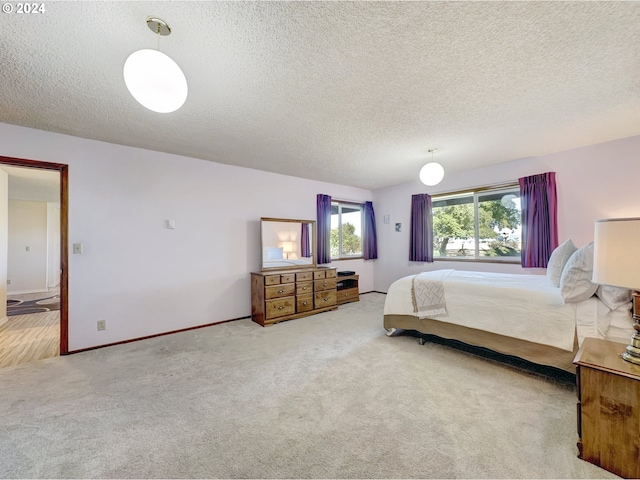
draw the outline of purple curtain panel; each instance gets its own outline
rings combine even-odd
[[[557,210],[557,200],[555,172],[549,172],[540,174],[519,178],[522,216],[522,240],[521,263],[523,268],[546,268],[552,252],[558,245]]]
[[[433,262],[433,239],[432,216],[432,209],[431,196],[427,194],[417,194],[412,196],[410,234],[410,248],[409,261]]]
[[[330,238],[331,220],[331,196],[327,195],[317,194],[317,201],[317,264],[326,264],[331,263]]]
[[[377,239],[374,210],[372,202],[366,201],[364,207],[364,227],[363,250],[364,260],[377,259]]]
[[[301,256],[306,258],[311,257],[311,253],[309,233],[309,223],[301,223]]]

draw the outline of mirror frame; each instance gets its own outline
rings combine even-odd
[[[316,221],[314,220],[288,219],[265,217],[260,218],[260,263],[261,271],[269,271],[313,268],[317,267],[316,258]],[[271,222],[304,223],[310,224],[312,227],[311,242],[312,255],[310,264],[295,265],[284,267],[280,266],[276,267],[265,267],[263,255],[264,255],[263,234],[263,222]]]

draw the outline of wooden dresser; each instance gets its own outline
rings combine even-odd
[[[625,361],[619,355],[625,351],[627,345],[594,338],[586,338],[575,358],[577,382],[578,404],[578,442],[579,458],[588,461],[624,478],[640,478],[640,463],[638,454],[640,447],[640,366]]]
[[[325,267],[314,267],[306,269],[251,272],[252,320],[260,325],[265,326],[330,310],[337,309],[337,290],[336,269]]]

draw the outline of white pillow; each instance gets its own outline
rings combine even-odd
[[[573,243],[571,239],[568,239],[557,247],[553,251],[549,259],[546,273],[549,280],[555,287],[559,287],[562,273],[565,266],[572,254],[577,251],[577,247]]]
[[[264,252],[264,259],[267,260],[282,260],[283,258],[283,247],[265,247]]]
[[[587,299],[594,295],[599,285],[591,283],[593,266],[594,245],[592,241],[591,243],[580,248],[571,255],[561,275],[560,284],[561,295],[565,303],[570,303],[579,302]]]
[[[596,294],[605,305],[611,310],[615,310],[631,302],[631,290],[619,287],[604,285],[599,285],[597,289]]]

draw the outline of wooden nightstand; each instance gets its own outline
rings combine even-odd
[[[354,274],[354,275],[343,276],[337,275],[337,303],[340,305],[349,302],[355,302],[359,301],[359,276]]]
[[[578,401],[578,457],[625,478],[640,478],[640,459],[638,453],[640,449],[640,366],[624,361],[621,356],[627,345],[593,338],[586,338],[575,357]]]

